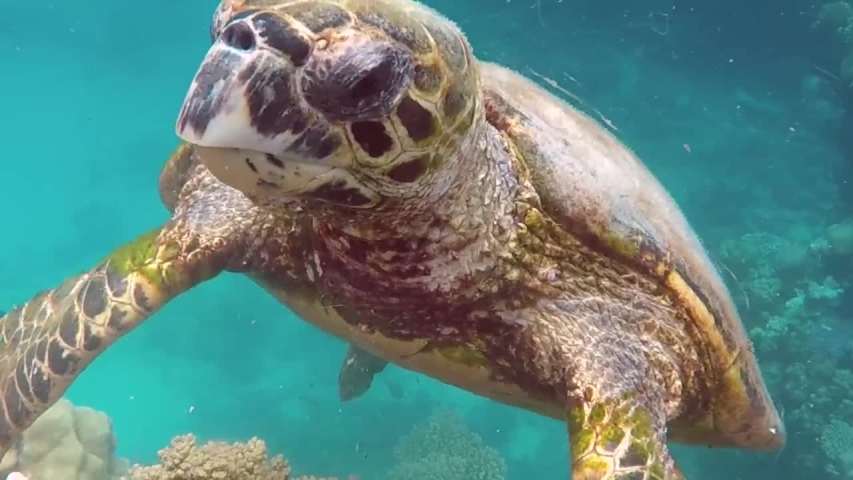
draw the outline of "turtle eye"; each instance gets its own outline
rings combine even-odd
[[[413,62],[409,55],[393,46],[382,43],[359,44],[339,52],[317,52],[306,67],[302,85],[305,100],[332,121],[377,120],[388,116],[409,86],[413,75]]]

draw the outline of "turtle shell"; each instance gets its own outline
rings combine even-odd
[[[540,198],[543,211],[577,239],[600,254],[617,259],[658,284],[678,313],[675,318],[688,322],[709,377],[703,382],[705,391],[692,393],[706,399],[706,406],[698,416],[676,419],[670,427],[671,439],[684,442],[758,449],[775,448],[785,439],[782,424],[764,384],[748,337],[728,291],[716,269],[676,203],[638,157],[595,121],[521,75],[496,65],[482,63],[481,70],[488,120],[507,135]]]

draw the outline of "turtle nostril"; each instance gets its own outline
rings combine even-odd
[[[256,45],[255,35],[252,29],[245,23],[241,21],[230,25],[222,32],[221,39],[226,45],[239,50],[248,51],[253,49]]]

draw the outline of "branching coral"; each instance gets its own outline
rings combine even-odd
[[[790,241],[766,232],[746,234],[740,238],[727,241],[723,244],[721,255],[726,272],[739,283],[735,291],[742,290],[751,301],[754,308],[759,311],[766,311],[774,305],[779,305],[779,300],[793,293],[803,279],[814,269],[815,265],[811,260],[813,253],[810,246]]]
[[[105,414],[86,407],[76,407],[66,400],[60,400],[35,421],[13,448],[9,450],[0,463],[0,478],[23,478],[30,480],[291,480],[290,466],[282,456],[268,457],[265,443],[256,437],[242,443],[211,442],[198,446],[192,434],[175,437],[169,446],[158,452],[160,464],[151,466],[134,465],[131,469],[126,461],[115,457],[116,440],[109,417]],[[292,480],[339,480],[331,477],[302,476]]]
[[[190,434],[174,438],[169,446],[157,452],[161,464],[143,467],[136,464],[131,470],[131,480],[203,480],[224,479],[267,480],[288,480],[290,476],[290,467],[280,455],[268,460],[265,443],[256,437],[244,443],[209,442],[201,446],[197,446],[195,437]]]
[[[174,438],[169,446],[160,450],[158,456],[161,464],[150,466],[134,465],[130,471],[130,480],[291,480],[291,470],[287,461],[280,455],[268,458],[265,442],[257,438],[253,438],[246,442],[227,443],[223,442],[211,442],[198,446],[194,435],[188,434]],[[303,476],[293,480],[337,480],[330,477],[326,478]]]
[[[0,468],[2,477],[16,470],[31,480],[109,480],[120,479],[126,473],[127,463],[114,457],[116,443],[110,419],[105,414],[86,407],[76,407],[66,400],[60,400],[33,423],[25,432],[22,439],[3,458]]]
[[[397,463],[388,474],[388,480],[504,480],[507,475],[507,466],[498,451],[486,445],[478,435],[467,429],[462,419],[457,413],[450,411],[443,411],[434,415],[424,424],[416,427],[400,440],[395,452]]]
[[[727,242],[721,252],[730,277],[737,277],[738,281],[734,291],[741,289],[749,294],[750,304],[735,294],[762,366],[762,372],[784,417],[790,434],[784,459],[794,468],[801,469],[801,476],[815,476],[816,470],[822,478],[851,478],[853,471],[845,470],[840,451],[853,451],[853,439],[840,450],[842,429],[834,418],[853,419],[853,401],[849,394],[853,386],[853,348],[849,340],[853,327],[843,306],[845,290],[851,288],[847,257],[853,252],[848,250],[848,245],[853,246],[853,231],[844,224],[824,230],[820,227],[788,232],[784,237],[763,232]],[[820,438],[824,449],[815,449],[815,438]],[[829,463],[835,468],[826,471]]]
[[[853,426],[837,419],[832,419],[824,428],[820,438],[821,447],[826,455],[833,463],[827,466],[829,473],[846,478],[853,476]]]

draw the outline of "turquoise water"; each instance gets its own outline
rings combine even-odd
[[[460,24],[480,57],[510,66],[550,87],[572,91],[596,117],[614,126],[618,137],[640,154],[677,199],[715,260],[725,268],[778,406],[786,412],[790,445],[779,455],[675,448],[688,479],[853,478],[853,469],[819,440],[833,420],[853,423],[852,324],[853,247],[843,252],[841,226],[851,215],[846,174],[853,157],[838,141],[845,124],[833,39],[818,36],[810,26],[818,12],[811,7],[779,9],[762,34],[744,26],[765,18],[745,11],[737,18],[680,4],[653,2],[627,8],[582,3],[480,0],[468,2],[428,2]],[[390,366],[362,399],[342,405],[337,396],[337,373],[347,347],[306,325],[246,279],[225,275],[182,296],[98,359],[67,392],[70,401],[106,412],[112,418],[120,456],[147,465],[173,436],[192,431],[199,439],[241,440],[261,436],[271,452],[286,454],[297,472],[383,480],[399,460],[394,453],[400,439],[434,412],[457,410],[466,426],[502,455],[510,478],[567,479],[566,433],[563,424],[501,406]],[[208,28],[215,1],[89,2],[85,5],[61,0],[6,3],[0,16],[1,180],[0,307],[13,305],[94,264],[113,248],[168,219],[155,188],[160,169],[176,143],[174,122],[189,83],[209,45]],[[807,47],[788,49],[793,30]]]

